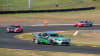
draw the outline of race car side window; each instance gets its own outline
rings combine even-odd
[[[88,23],[86,20],[85,23]]]
[[[23,26],[19,26],[22,28],[23,28]]]
[[[49,34],[45,33],[44,32],[43,37],[48,36],[48,35]]]
[[[44,32],[43,37],[46,41],[48,39],[48,35],[49,34],[45,33]]]
[[[54,37],[58,37],[60,35],[56,34],[50,34],[50,36]]]
[[[83,21],[80,21],[80,23],[83,23]]]

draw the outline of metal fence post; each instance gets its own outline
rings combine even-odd
[[[7,9],[8,7],[8,0],[6,0],[7,2]]]
[[[31,8],[31,0],[28,0],[28,8]]]

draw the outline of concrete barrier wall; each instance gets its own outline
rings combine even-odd
[[[56,12],[69,11],[74,11],[87,10],[91,10],[97,8],[95,7],[89,7],[85,8],[78,8],[66,9],[57,9],[45,10],[24,10],[12,11],[0,11],[0,14],[4,14],[13,13],[26,13],[39,12]]]

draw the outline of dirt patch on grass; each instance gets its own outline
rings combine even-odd
[[[80,11],[75,11],[67,12],[63,12],[49,13],[31,13],[23,14],[25,13],[19,14],[6,14],[0,15],[0,23],[43,23],[45,18],[46,19],[47,19],[49,23],[74,23],[80,20],[90,20],[94,22],[95,23],[99,23],[100,22],[99,17],[100,19],[99,13],[100,15],[100,10],[96,9],[96,10]]]
[[[82,37],[83,40],[89,42],[99,42],[100,40],[100,33],[85,33],[80,35],[85,37]],[[87,39],[84,39],[85,38]]]
[[[94,32],[96,33],[92,32],[94,33],[78,33],[80,34],[76,36],[72,36],[72,38],[71,38],[73,43],[77,43],[82,45],[82,44],[86,46],[96,46],[100,47],[99,43],[100,45],[100,32],[98,33]]]
[[[14,56],[100,56],[98,53],[98,55],[96,54],[90,54],[80,53],[76,53],[62,52],[58,52],[44,51],[34,50],[30,50],[16,49],[10,49],[4,48],[0,48],[0,50],[3,50],[1,51],[0,52],[0,54],[4,54],[6,56],[11,56],[9,55]]]
[[[39,19],[31,19],[21,18],[9,17],[0,17],[0,23],[43,23],[43,21]]]

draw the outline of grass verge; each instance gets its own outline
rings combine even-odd
[[[91,32],[91,33],[87,31],[85,33],[84,31],[86,30],[80,30],[78,35],[77,36],[73,36],[73,33],[76,31],[56,31],[59,33],[65,36],[70,38],[71,39],[71,43],[74,45],[79,46],[85,46],[96,47],[100,47],[100,37],[99,39],[100,35],[100,31],[99,33],[97,32]],[[16,35],[15,38],[18,38],[24,40],[32,41],[33,36],[32,33],[23,33],[25,34]]]
[[[49,0],[51,1],[45,0],[40,1],[42,0],[31,0],[31,8],[28,8],[28,0],[21,0],[23,1],[19,0],[12,0],[14,1],[10,0],[0,0],[0,9],[1,11],[10,10],[32,10],[36,9],[34,10],[39,9],[37,10],[44,9],[56,9],[69,8],[74,8],[85,7],[94,6],[99,7],[98,4],[99,6],[99,1],[97,0],[98,1],[88,0]],[[19,3],[19,1],[20,1],[20,2]],[[57,5],[59,6],[56,6]]]
[[[35,23],[39,24],[39,23],[43,24],[45,18],[46,20],[47,18],[48,23],[74,23],[81,20],[90,20],[94,22],[92,23],[99,23],[100,21],[99,17],[100,18],[99,14],[100,16],[100,10],[96,9],[97,10],[91,10],[81,11],[77,11],[63,12],[59,12],[45,13],[32,13],[24,14],[26,13],[14,14],[0,14],[0,23]]]
[[[91,10],[79,11],[63,12],[59,12],[45,13],[28,13],[24,14],[26,13],[22,13],[18,14],[20,13],[16,14],[0,14],[0,23],[42,23],[43,25],[43,20],[46,19],[48,20],[48,23],[74,23],[81,20],[90,20],[94,22],[95,23],[99,23],[100,21],[99,17],[100,18],[99,14],[100,16],[100,8],[99,4],[100,6],[100,1],[98,0],[95,1],[91,0],[80,0],[83,1],[87,1],[85,3],[81,3],[76,5],[66,6],[65,7],[69,8],[73,8],[84,7],[82,6],[86,7],[91,6],[96,6],[96,9],[95,10]],[[69,2],[78,1],[76,0],[62,0],[64,1],[60,0],[58,1],[58,0],[54,0],[50,1],[44,0],[45,2],[43,4],[45,3],[50,4],[52,4],[52,2],[56,3],[57,1],[60,3],[60,2],[63,3],[68,1]],[[40,0],[36,0],[36,1],[32,3],[34,4],[38,4],[36,5],[40,6],[41,3],[42,5],[42,2]],[[7,0],[1,0],[0,3],[1,5],[0,6],[3,7],[4,5],[4,8],[6,3],[4,2]],[[15,5],[18,4],[18,2],[16,2],[17,0],[12,1],[10,0],[11,4],[14,3],[12,4],[16,4],[13,6],[17,6]],[[38,2],[40,3],[35,3]],[[21,0],[20,2],[22,2]],[[2,9],[1,7],[0,9]]]
[[[16,49],[12,49],[4,48],[0,48],[0,56],[100,56],[100,54],[91,54],[85,53],[87,54],[83,53],[78,53],[64,52],[57,52],[51,51],[53,52],[49,51],[44,51],[34,50],[30,50]]]

